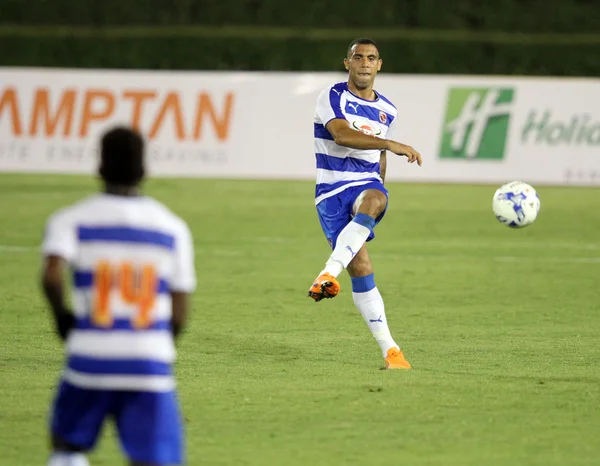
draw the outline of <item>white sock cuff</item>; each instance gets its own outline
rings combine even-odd
[[[76,452],[53,452],[48,462],[48,466],[90,466],[90,465],[85,454]]]

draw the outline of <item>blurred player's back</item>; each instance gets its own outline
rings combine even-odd
[[[64,375],[65,380],[77,386],[89,388],[138,389],[157,391],[172,389],[174,385],[169,366],[174,360],[175,352],[170,326],[171,314],[171,297],[169,293],[173,284],[178,289],[191,287],[190,271],[178,270],[175,245],[186,245],[187,226],[160,203],[150,198],[140,196],[132,197],[98,194],[62,211],[53,220],[62,223],[66,250],[70,235],[74,235],[76,249],[72,251],[74,293],[73,308],[76,324],[67,341],[69,359]],[[62,244],[60,240],[54,245],[50,244],[45,247],[47,254]],[[179,251],[186,255],[190,251]]]
[[[53,311],[59,333],[66,343],[67,359],[53,409],[51,425],[53,451],[49,466],[87,465],[84,453],[94,448],[105,419],[114,418],[122,447],[132,465],[182,464],[184,456],[183,432],[172,367],[175,357],[175,339],[185,320],[188,294],[194,291],[196,283],[192,237],[187,224],[160,202],[140,194],[138,186],[144,176],[143,143],[140,136],[130,130],[121,128],[108,132],[102,140],[102,158],[100,173],[104,183],[104,192],[91,196],[52,215],[47,224],[43,246],[45,260],[43,278],[44,291]],[[73,307],[68,311],[63,295],[62,271],[65,264],[69,264],[73,274]]]

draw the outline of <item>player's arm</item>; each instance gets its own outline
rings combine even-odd
[[[171,325],[174,338],[178,338],[186,324],[187,320],[189,305],[189,295],[194,291],[196,286],[195,259],[192,236],[186,224],[183,224],[181,231],[177,238],[175,252],[175,266],[173,279],[171,285],[172,310]]]
[[[336,118],[331,120],[327,123],[326,128],[332,136],[336,144],[346,147],[362,150],[367,150],[371,149],[376,150],[388,150],[388,140],[368,135],[360,131],[354,130],[346,119]]]
[[[74,256],[76,246],[71,226],[60,216],[56,216],[49,221],[46,228],[46,232],[42,248],[44,257],[41,275],[41,285],[44,296],[51,309],[57,332],[64,341],[74,324],[75,318],[65,302],[64,281],[64,276],[67,262]]]
[[[74,316],[65,303],[64,294],[64,278],[65,261],[62,257],[55,255],[50,255],[45,258],[42,273],[42,289],[45,297],[52,311],[55,324],[57,331],[62,339],[65,340],[74,324]]]
[[[385,182],[385,178],[387,165],[386,151],[381,151],[380,156],[380,163],[379,161],[380,167],[380,176],[383,182]]]
[[[336,118],[331,120],[327,123],[326,128],[332,136],[336,144],[354,149],[365,150],[371,149],[384,151],[384,150],[392,152],[398,155],[405,155],[410,163],[417,161],[420,166],[422,163],[421,155],[412,147],[395,141],[365,134],[352,128],[346,119]]]
[[[171,326],[173,335],[176,339],[179,336],[185,325],[187,317],[189,301],[187,292],[172,291],[171,293],[172,303],[172,309]]]

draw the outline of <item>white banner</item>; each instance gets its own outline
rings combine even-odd
[[[171,72],[0,68],[0,171],[74,173],[94,173],[97,162],[96,154],[100,133],[117,123],[138,126],[148,139],[149,172],[155,176],[302,179],[314,179],[313,118],[317,94],[323,87],[346,79],[346,73]],[[501,183],[518,179],[535,184],[567,184],[594,185],[600,183],[600,79],[532,78],[468,76],[388,75],[381,71],[376,80],[376,88],[399,108],[397,139],[418,149],[424,157],[423,167],[407,164],[404,158],[389,156],[387,179],[436,182]]]

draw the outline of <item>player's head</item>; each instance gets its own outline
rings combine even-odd
[[[348,48],[346,57],[344,61],[345,68],[349,71],[349,78],[358,89],[366,89],[372,86],[377,72],[381,69],[382,61],[379,56],[379,51],[376,43],[372,39],[366,38],[357,38],[351,42]]]
[[[145,175],[144,160],[144,143],[143,139],[139,133],[127,127],[116,127],[103,134],[101,141],[101,158],[99,170],[100,175],[106,185],[129,187],[135,187],[141,182]]]

